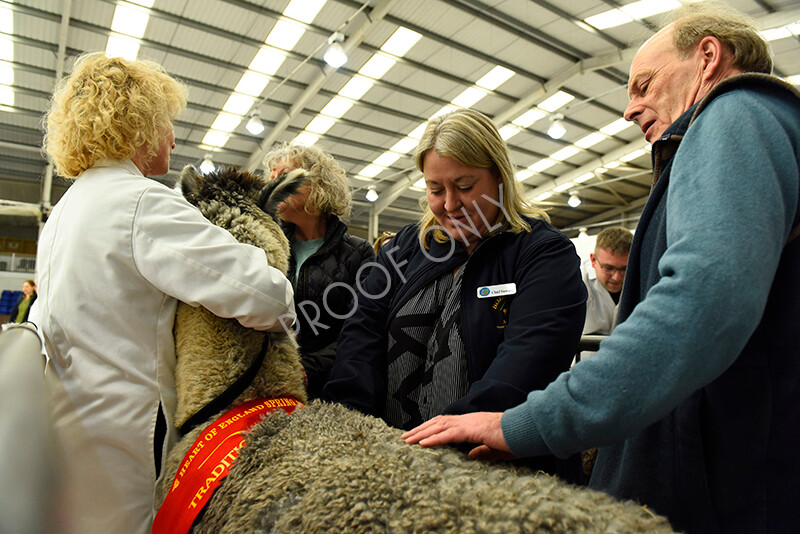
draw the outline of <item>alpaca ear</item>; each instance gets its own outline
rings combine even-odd
[[[296,169],[282,174],[274,180],[270,180],[261,192],[259,206],[265,212],[274,218],[277,218],[277,208],[279,203],[284,201],[298,192],[299,188],[308,183],[308,172],[303,169]]]
[[[180,182],[182,195],[186,198],[191,198],[199,192],[200,183],[202,180],[202,175],[191,165],[186,165],[182,170]]]

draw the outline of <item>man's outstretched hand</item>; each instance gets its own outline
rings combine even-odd
[[[490,460],[497,459],[514,459],[502,434],[501,422],[502,412],[478,412],[461,415],[447,415],[435,417],[402,435],[402,439],[408,444],[413,444],[417,443],[424,447],[428,447],[457,442],[465,442],[481,444],[469,452],[470,459]]]

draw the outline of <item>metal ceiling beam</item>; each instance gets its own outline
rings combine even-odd
[[[66,59],[67,40],[70,22],[72,5],[72,0],[64,0],[59,33],[58,47],[54,85],[62,78]],[[40,207],[46,214],[51,208],[54,166],[49,160],[42,178],[43,181],[41,190]]]
[[[298,97],[284,118],[280,120],[259,145],[258,149],[249,158],[246,167],[251,172],[257,170],[263,158],[272,147],[273,143],[278,137],[289,125],[292,119],[302,111],[310,100],[317,95],[321,87],[336,70],[326,66],[321,74],[316,77],[307,87],[305,91]],[[350,52],[362,42],[368,30],[377,22],[383,19],[391,8],[399,0],[379,0],[365,19],[351,34],[343,45],[346,52]]]
[[[6,200],[0,200],[0,215],[21,216],[28,216],[39,217],[41,212],[40,206],[38,204],[12,201]]]
[[[771,29],[787,25],[796,22],[800,19],[800,8],[795,8],[790,10],[783,10],[779,12],[771,12],[771,13],[755,19],[756,26],[761,30]]]
[[[408,172],[401,173],[401,178],[393,183],[387,190],[381,192],[380,197],[375,203],[376,212],[379,214],[391,205],[391,203],[404,193],[412,185],[424,175],[412,167]]]
[[[649,194],[638,199],[631,201],[628,205],[614,208],[573,223],[571,228],[578,228],[584,226],[590,226],[599,223],[605,222],[612,218],[624,213],[637,210],[645,205],[649,197]]]
[[[576,78],[592,71],[603,69],[609,66],[629,61],[635,53],[636,49],[630,48],[623,50],[618,50],[590,58],[583,59],[563,69],[557,73],[548,81],[544,83],[538,88],[532,91],[526,98],[522,99],[502,112],[495,115],[494,120],[500,125],[510,121],[534,106],[545,98],[554,94]]]
[[[620,157],[636,150],[641,149],[643,145],[643,141],[634,141],[624,146],[614,150],[600,157],[594,159],[578,168],[561,175],[554,179],[548,179],[544,185],[540,184],[529,191],[526,196],[528,199],[532,199],[542,193],[551,191],[555,187],[571,181],[574,179],[616,160]]]
[[[56,66],[56,74],[55,78],[57,82],[62,77],[66,58],[67,38],[69,27],[69,21],[71,16],[72,0],[64,0],[63,4],[64,8],[63,9],[59,33],[58,48]]]
[[[8,142],[0,141],[0,149],[6,150],[27,152],[31,153],[35,153],[39,155],[41,159],[43,159],[41,151],[41,147]]]

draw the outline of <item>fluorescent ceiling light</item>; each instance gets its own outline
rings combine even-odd
[[[800,21],[784,26],[770,29],[759,32],[764,39],[768,41],[778,40],[783,38],[787,38],[800,35]]]
[[[618,8],[628,15],[635,19],[641,19],[672,10],[682,6],[678,0],[641,0]]]
[[[515,174],[515,179],[518,181],[523,181],[529,178],[534,175],[534,172],[528,169],[524,169],[519,171]]]
[[[567,146],[549,156],[552,159],[559,161],[563,161],[567,159],[580,152],[579,148],[572,146]]]
[[[0,85],[0,104],[8,106],[14,106],[15,97],[13,89],[11,87]]]
[[[302,131],[292,142],[292,144],[304,146],[312,146],[318,141],[320,136],[311,132],[307,131]]]
[[[353,178],[361,181],[370,182],[374,181],[373,178],[360,175],[361,174],[356,174],[351,176],[353,177]]]
[[[140,45],[138,40],[120,35],[110,35],[106,47],[106,55],[111,58],[120,57],[129,60],[135,60],[137,56]]]
[[[308,24],[312,22],[327,0],[292,0],[283,11],[283,15]]]
[[[553,188],[554,193],[555,192],[562,192],[574,187],[575,183],[569,181],[564,183]]]
[[[374,164],[370,164],[363,169],[358,173],[361,176],[369,178],[374,178],[376,175],[385,170],[385,168]]]
[[[615,135],[633,125],[634,123],[626,120],[625,118],[621,118],[599,129],[599,131],[604,134],[611,136]]]
[[[245,72],[237,85],[234,89],[235,92],[256,97],[260,95],[269,82],[269,78],[265,75],[249,70]]]
[[[384,167],[389,167],[398,160],[402,155],[391,151],[387,151],[373,161],[373,164],[378,165]]]
[[[223,132],[232,132],[241,122],[242,118],[243,117],[224,112],[219,114],[209,129]]]
[[[528,167],[528,169],[534,172],[541,172],[557,164],[557,161],[545,158],[536,162]]]
[[[542,118],[546,117],[547,113],[537,108],[533,108],[528,111],[522,115],[513,120],[512,123],[522,128],[526,128]]]
[[[580,139],[573,144],[578,147],[586,149],[591,147],[607,139],[607,136],[603,134],[598,132],[594,132]]]
[[[305,31],[303,28],[285,19],[279,19],[269,34],[265,42],[269,45],[286,50],[292,50]]]
[[[306,126],[305,130],[321,135],[328,131],[335,123],[336,119],[320,115],[318,115]]]
[[[412,184],[412,188],[423,190],[427,189],[427,185],[424,178],[421,178]]]
[[[353,101],[337,96],[332,99],[327,105],[322,108],[319,114],[331,117],[338,118],[342,117],[353,105]]]
[[[403,154],[406,154],[417,147],[418,141],[410,137],[405,137],[393,145],[390,149],[391,151]]]
[[[6,39],[0,36],[0,60],[10,61],[14,61],[13,47],[13,43],[10,39]]]
[[[590,25],[599,30],[615,27],[633,21],[631,17],[618,9],[613,9],[584,19],[585,22]]]
[[[7,34],[13,34],[13,11],[9,8],[4,6],[0,6],[0,31]]]
[[[469,87],[451,101],[452,104],[461,107],[468,108],[485,97],[487,93],[481,89],[474,87]]]
[[[536,106],[547,112],[553,112],[562,107],[574,99],[575,97],[563,91],[559,91]]]
[[[206,145],[214,147],[221,147],[225,145],[230,137],[228,133],[211,130],[209,130],[205,135],[201,142]]]
[[[533,200],[538,202],[545,200],[551,197],[553,193],[551,192],[545,192],[533,198],[535,199]]]
[[[420,140],[427,126],[427,123],[422,123],[413,130],[413,131],[409,133],[407,137],[415,140],[416,142]]]
[[[420,39],[421,34],[403,27],[399,27],[385,43],[381,48],[382,51],[398,56],[402,56],[406,54],[409,49]]]
[[[249,67],[250,70],[269,75],[274,75],[285,60],[285,54],[273,48],[265,47],[260,49],[252,61]]]
[[[128,7],[120,4],[116,7],[111,25],[111,30],[115,32],[138,38],[143,37],[146,29],[149,18],[149,13],[141,9]]]
[[[759,32],[762,37],[767,41],[772,41],[790,37],[792,37],[792,34],[787,27],[780,27],[766,30]]]
[[[435,113],[431,116],[430,115],[429,120],[431,120],[442,115],[449,113],[456,110],[457,108],[456,106],[450,105],[446,105],[440,109]]]
[[[474,84],[487,90],[493,90],[500,86],[513,76],[514,76],[515,72],[500,65],[496,66]]]
[[[375,79],[379,79],[396,63],[396,59],[385,55],[376,53],[359,69],[358,73],[364,76],[370,77]]]
[[[681,3],[677,0],[641,0],[627,5],[588,17],[584,21],[597,29],[601,30],[619,26],[637,19],[641,19],[668,11],[680,7]]]
[[[359,76],[353,76],[338,93],[340,95],[354,100],[358,100],[373,86],[374,81],[368,78]]]
[[[640,149],[620,157],[619,160],[623,162],[629,162],[647,154],[647,151],[643,149]]]
[[[622,163],[618,161],[612,161],[606,164],[603,166],[607,169],[611,169],[619,167]],[[598,168],[598,172],[606,172],[604,171],[599,171],[599,169]]]
[[[507,124],[500,128],[498,131],[502,139],[506,141],[516,135],[522,131],[518,127],[512,124]]]
[[[9,85],[7,86],[13,85],[14,81],[14,69],[10,64],[6,63],[0,63],[0,84]]]
[[[239,115],[245,115],[255,102],[253,97],[237,93],[232,93],[225,104],[222,109],[223,111]]]
[[[595,177],[594,173],[590,172],[584,174],[579,177],[573,179],[573,182],[580,184],[584,183],[589,180]]]

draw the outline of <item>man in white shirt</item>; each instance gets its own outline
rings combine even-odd
[[[632,240],[632,232],[622,227],[609,227],[600,232],[597,236],[594,253],[590,253],[590,266],[586,263],[582,267],[582,277],[588,293],[586,318],[582,334],[594,334],[609,335],[615,326],[619,299],[623,285],[629,252]]]

